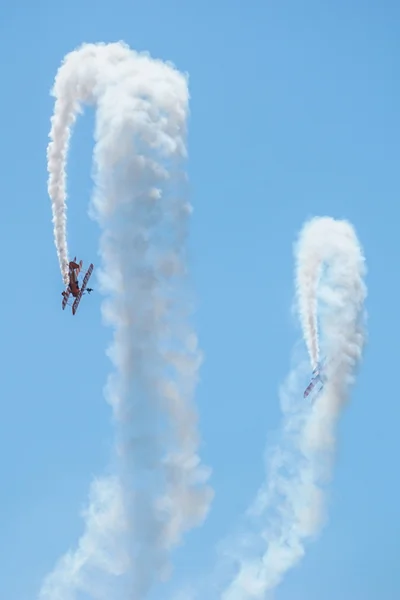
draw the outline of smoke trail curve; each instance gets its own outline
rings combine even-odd
[[[364,281],[365,261],[356,235],[350,223],[326,217],[311,219],[303,228],[296,249],[296,281],[297,303],[305,341],[311,352],[311,367],[318,358],[313,352],[318,346],[317,313],[319,318],[321,349],[326,359],[324,388],[311,404],[302,397],[300,364],[291,372],[281,398],[284,415],[284,422],[281,442],[269,453],[269,471],[267,481],[259,491],[246,516],[246,527],[237,538],[235,551],[231,540],[224,551],[225,557],[234,562],[233,577],[221,596],[223,600],[241,600],[266,598],[280,583],[286,572],[298,563],[305,551],[305,543],[319,533],[325,519],[324,500],[324,486],[330,475],[335,444],[335,426],[341,410],[346,401],[365,342],[364,307],[366,288]]]
[[[52,95],[56,97],[48,150],[49,192],[52,204],[56,247],[64,280],[69,275],[66,226],[66,182],[65,167],[71,130],[83,104],[96,106],[94,165],[95,189],[91,209],[102,230],[100,248],[103,266],[100,272],[101,286],[108,297],[103,306],[104,319],[114,328],[114,339],[109,355],[115,367],[106,387],[107,399],[112,406],[116,430],[116,447],[112,475],[94,481],[85,514],[85,530],[75,551],[68,552],[45,579],[39,595],[41,600],[74,600],[81,591],[96,599],[113,598],[142,599],[156,580],[169,574],[168,552],[179,543],[185,531],[201,523],[207,513],[213,494],[207,483],[209,471],[201,465],[198,453],[197,415],[193,402],[201,356],[196,336],[190,325],[191,302],[186,287],[187,273],[185,244],[191,207],[185,199],[185,176],[180,165],[186,156],[185,142],[188,96],[187,79],[172,66],[131,50],[123,43],[110,44],[86,44],[66,56],[56,76]]]

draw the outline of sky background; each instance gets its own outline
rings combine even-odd
[[[367,258],[369,341],[352,398],[340,422],[336,466],[330,490],[328,524],[299,567],[289,573],[276,595],[276,600],[357,600],[397,600],[400,596],[400,539],[398,459],[400,449],[397,374],[399,319],[399,178],[400,89],[398,84],[400,4],[386,0],[293,1],[179,0],[33,2],[25,0],[0,6],[1,130],[0,142],[2,218],[0,224],[0,247],[3,266],[0,352],[2,383],[2,408],[0,422],[0,597],[9,600],[34,600],[45,574],[69,547],[74,547],[83,529],[79,512],[86,501],[91,477],[104,471],[112,444],[111,413],[102,393],[111,366],[105,353],[112,331],[102,325],[99,293],[85,299],[76,318],[60,310],[62,285],[53,238],[50,203],[47,193],[46,150],[53,104],[49,91],[63,56],[83,42],[124,40],[135,50],[147,50],[155,57],[171,61],[190,74],[189,169],[193,214],[190,242],[192,278],[197,298],[196,322],[205,359],[197,394],[204,462],[212,467],[216,498],[204,527],[189,534],[175,556],[175,582],[211,571],[218,542],[232,532],[264,478],[263,454],[281,424],[278,389],[289,369],[292,349],[301,334],[291,312],[293,293],[293,244],[305,219],[316,214],[348,219],[354,224]],[[73,137],[69,167],[69,249],[86,263],[98,261],[98,227],[87,215],[91,188],[92,114],[80,120]]]

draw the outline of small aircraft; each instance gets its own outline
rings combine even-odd
[[[324,385],[324,382],[322,378],[322,373],[321,373],[323,365],[324,364],[318,363],[317,367],[313,370],[311,380],[304,392],[304,398],[307,398],[309,395],[313,390],[318,383],[320,384],[319,392],[321,391]]]
[[[87,288],[87,284],[92,273],[94,265],[90,264],[82,283],[82,287],[79,287],[79,283],[78,276],[82,268],[82,260],[77,264],[75,256],[74,260],[69,262],[69,283],[65,291],[62,292],[63,299],[62,302],[63,311],[68,303],[70,293],[75,299],[72,305],[72,314],[75,315],[82,296],[83,296],[86,291],[90,294],[93,290],[92,288]]]

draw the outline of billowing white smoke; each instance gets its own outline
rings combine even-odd
[[[286,572],[296,564],[304,554],[305,542],[319,533],[324,517],[324,484],[330,473],[330,465],[333,456],[335,427],[339,413],[347,398],[357,364],[361,357],[364,344],[364,304],[366,289],[364,282],[365,262],[355,233],[350,223],[329,218],[315,218],[304,226],[296,249],[297,267],[296,285],[299,315],[313,368],[319,360],[319,345],[325,360],[325,384],[322,392],[305,401],[300,384],[302,370],[300,365],[290,374],[286,388],[281,398],[285,417],[281,443],[270,453],[268,480],[259,492],[248,512],[245,532],[236,540],[236,551],[232,550],[234,541],[230,539],[226,554],[234,559],[236,565],[232,582],[221,595],[224,600],[264,599],[281,581]],[[320,341],[318,335],[317,314],[320,325]]]
[[[113,475],[94,482],[85,521],[85,530],[77,550],[64,556],[43,583],[40,600],[74,600],[81,591],[96,599],[108,598],[138,600],[144,597],[153,582],[167,574],[169,550],[179,542],[184,531],[201,523],[207,512],[213,493],[206,483],[210,473],[200,465],[198,453],[197,415],[192,401],[201,359],[196,337],[190,326],[190,300],[185,289],[186,267],[185,250],[186,228],[191,209],[185,198],[185,178],[179,167],[186,154],[185,144],[188,92],[186,79],[170,65],[133,52],[122,43],[107,45],[88,44],[67,55],[56,77],[53,93],[56,99],[48,150],[49,192],[52,202],[56,245],[63,277],[67,281],[68,261],[66,226],[66,188],[65,165],[71,128],[82,104],[92,104],[96,107],[95,190],[92,206],[94,214],[102,229],[101,252],[103,266],[100,276],[103,289],[110,296],[102,309],[106,319],[114,328],[114,342],[109,354],[116,368],[107,386],[107,396],[113,410],[117,436]]]

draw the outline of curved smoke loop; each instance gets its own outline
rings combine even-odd
[[[185,141],[188,95],[186,78],[170,65],[133,52],[124,43],[110,44],[87,44],[67,55],[56,76],[53,92],[56,99],[48,149],[49,192],[52,202],[55,241],[64,283],[68,282],[68,254],[66,228],[66,162],[71,129],[84,103],[96,107],[95,190],[92,207],[101,227],[102,285],[110,297],[103,307],[104,315],[114,329],[114,342],[109,354],[116,368],[107,388],[108,399],[113,408],[116,430],[115,476],[94,481],[85,518],[85,530],[76,551],[65,555],[44,582],[40,595],[41,600],[72,600],[80,590],[97,599],[113,597],[142,598],[155,580],[165,575],[168,569],[168,551],[181,540],[184,531],[201,523],[211,502],[212,492],[206,483],[210,473],[201,466],[198,451],[197,415],[192,400],[202,357],[189,322],[190,304],[185,291],[186,264],[185,257],[186,228],[191,209],[182,192],[180,164],[186,155]]]
[[[282,396],[284,423],[281,443],[270,452],[268,477],[247,514],[248,522],[245,530],[236,541],[236,552],[231,539],[225,554],[234,561],[235,567],[231,583],[222,594],[222,600],[247,600],[262,599],[281,583],[283,576],[304,556],[306,541],[312,539],[321,529],[324,519],[324,485],[330,473],[335,441],[335,427],[341,409],[346,401],[365,344],[364,303],[366,297],[365,274],[365,261],[355,232],[350,223],[326,217],[313,219],[305,224],[296,247],[296,292],[299,315],[312,369],[324,358],[324,388],[319,394],[315,394],[311,403],[302,397],[300,385],[302,370],[299,366],[291,373]]]

